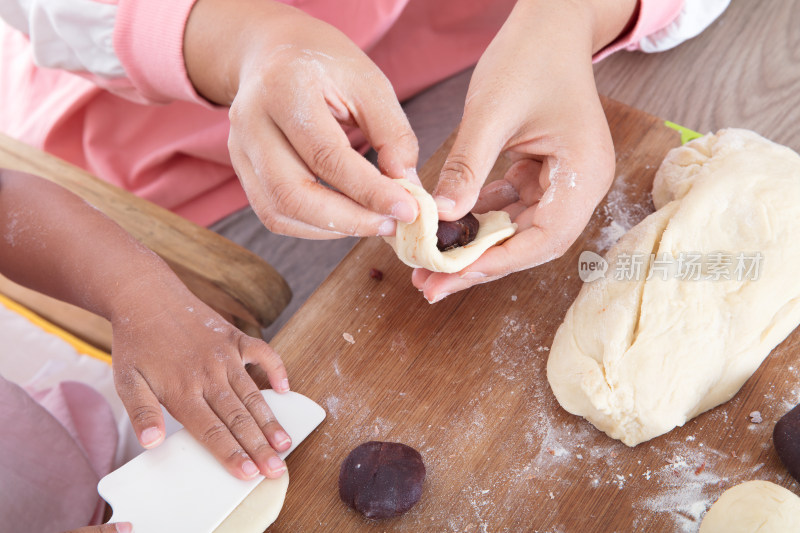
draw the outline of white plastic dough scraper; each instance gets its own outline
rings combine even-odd
[[[155,448],[146,451],[101,479],[98,485],[98,492],[113,508],[112,522],[132,522],[135,533],[172,533],[177,532],[212,533],[261,481],[263,476],[247,481],[236,479],[206,450],[185,429],[181,429]],[[271,390],[266,390],[262,393],[275,416],[292,440],[292,448],[278,455],[284,460],[325,418],[325,410],[306,396],[292,392],[278,394]]]

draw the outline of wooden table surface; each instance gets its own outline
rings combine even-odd
[[[665,435],[631,449],[597,431],[589,423],[560,409],[544,377],[547,353],[555,331],[581,286],[576,273],[577,255],[584,249],[602,251],[615,235],[609,224],[633,225],[653,209],[648,194],[653,175],[665,152],[678,143],[677,135],[653,117],[607,101],[607,109],[618,155],[617,181],[577,244],[559,261],[451,296],[436,305],[428,305],[409,283],[410,272],[379,239],[364,239],[272,342],[290,369],[293,388],[321,403],[329,417],[288,459],[291,481],[286,503],[271,531],[440,531],[645,532],[696,531],[704,511],[727,487],[751,479],[768,479],[800,494],[800,486],[786,474],[775,455],[770,437],[775,421],[800,399],[797,331],[781,344],[732,400]],[[657,54],[619,53],[594,66],[599,93],[703,132],[730,126],[750,128],[800,151],[800,0],[733,0],[725,14],[699,36],[673,50]],[[394,440],[416,447],[422,454],[429,472],[421,502],[404,517],[384,522],[368,522],[339,502],[336,484],[339,465],[351,448],[367,440]],[[422,178],[430,186],[442,159],[442,150],[426,166]],[[370,267],[384,271],[383,282],[368,277]],[[761,424],[748,423],[751,411],[761,411]]]
[[[583,249],[602,251],[614,240],[610,221],[634,224],[652,210],[649,193],[654,173],[666,152],[679,144],[678,135],[659,119],[612,101],[604,102],[618,156],[617,180],[577,244],[558,261],[450,296],[432,306],[409,284],[410,271],[381,239],[363,239],[272,342],[291,372],[293,389],[313,398],[329,412],[326,420],[288,460],[291,481],[284,509],[271,531],[534,531],[565,532],[696,531],[703,512],[726,488],[749,479],[767,479],[800,492],[776,459],[770,436],[775,421],[800,399],[797,334],[793,335],[774,352],[732,401],[667,434],[631,449],[605,436],[583,419],[566,413],[557,403],[546,380],[545,364],[554,333],[581,286],[577,273],[577,257]],[[422,499],[406,516],[383,522],[368,522],[338,499],[337,482],[339,466],[351,449],[368,440],[399,441],[419,449],[429,470]],[[442,149],[424,166],[422,181],[431,187],[446,152]],[[381,269],[385,277],[379,282],[368,276],[371,268]],[[764,422],[751,424],[747,415],[759,410]]]
[[[615,54],[594,66],[599,93],[657,116],[666,118],[701,132],[715,131],[726,126],[752,129],[779,143],[800,151],[800,31],[800,0],[731,0],[730,6],[715,22],[698,36],[669,51],[652,54],[622,52]]]

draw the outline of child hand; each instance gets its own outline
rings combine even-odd
[[[441,220],[456,220],[470,211],[506,210],[518,227],[517,233],[500,246],[492,247],[469,267],[456,274],[433,273],[419,268],[414,271],[411,281],[432,303],[456,291],[538,265],[561,256],[578,237],[613,180],[615,165],[613,143],[594,83],[591,61],[592,51],[601,47],[592,28],[599,22],[586,11],[588,4],[557,4],[533,0],[518,3],[506,23],[481,58],[472,75],[463,120],[434,192]],[[499,154],[504,153],[514,162],[502,180],[482,186]],[[618,14],[620,28],[603,26],[602,35],[616,36],[630,17],[631,12]]]
[[[270,230],[283,234],[315,239],[394,234],[397,219],[410,222],[417,218],[418,206],[408,192],[389,178],[403,178],[406,170],[416,168],[418,144],[388,79],[356,45],[334,27],[279,2],[256,0],[200,0],[192,11],[186,30],[184,51],[189,75],[198,91],[213,102],[230,106],[231,129],[228,143],[232,162],[255,212]],[[341,125],[357,125],[378,153],[381,172],[351,147]],[[327,188],[318,178],[336,188]]]
[[[287,374],[280,357],[264,342],[245,335],[193,295],[178,281],[161,291],[152,291],[153,284],[137,295],[135,287],[122,290],[127,307],[116,311],[113,318],[113,367],[115,383],[141,444],[148,449],[161,443],[165,434],[164,423],[159,402],[236,477],[249,480],[260,472],[268,477],[279,477],[286,467],[275,452],[287,450],[291,443],[244,367],[246,363],[256,364],[266,371],[272,388],[278,392],[289,391]]]
[[[261,472],[268,477],[279,477],[286,467],[274,452],[286,450],[291,444],[244,367],[246,363],[257,364],[265,371],[274,390],[284,392],[289,390],[286,371],[279,356],[264,342],[244,335],[191,293],[162,259],[137,241],[114,222],[70,192],[44,179],[16,172],[0,171],[0,227],[6,228],[8,237],[0,240],[0,266],[6,276],[20,284],[81,307],[110,320],[113,329],[112,362],[115,384],[142,446],[153,447],[163,440],[165,433],[160,401],[233,475],[247,480]]]

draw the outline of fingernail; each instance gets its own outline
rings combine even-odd
[[[409,181],[418,185],[422,185],[418,175],[416,168],[411,167],[406,169],[405,169],[403,173],[403,177]]]
[[[455,207],[455,201],[445,197],[439,196],[435,196],[434,200],[437,206],[437,209],[440,214],[446,214],[451,212]]]
[[[472,271],[470,272],[466,272],[460,275],[461,280],[462,279],[477,279],[486,277],[486,274],[480,272]]]
[[[407,203],[403,202],[397,202],[392,206],[391,215],[394,219],[404,222],[409,223],[413,222],[416,218],[417,214],[415,209]]]
[[[133,529],[131,524],[129,523],[117,523],[115,526],[117,533],[132,533]]]
[[[282,451],[288,447],[291,443],[291,439],[285,431],[277,431],[275,434],[275,438],[277,442],[276,446]]]
[[[272,456],[267,462],[269,470],[273,473],[277,473],[285,470],[285,465],[281,459],[276,456]]]
[[[396,221],[392,219],[387,219],[379,226],[378,233],[379,236],[385,236],[394,235],[396,231]]]
[[[434,304],[440,301],[451,294],[452,293],[445,292],[441,293],[434,298],[433,300],[429,300],[429,304]]]
[[[140,441],[143,447],[149,448],[157,444],[162,438],[162,434],[159,428],[155,427],[150,427],[143,430],[140,436]]]
[[[283,378],[279,384],[279,392],[286,392],[290,390],[289,382],[287,378]]]
[[[244,473],[246,477],[251,478],[257,475],[259,471],[257,467],[253,461],[247,460],[241,465],[241,469],[243,473]]]

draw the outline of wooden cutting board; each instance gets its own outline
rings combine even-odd
[[[546,380],[545,366],[553,335],[582,285],[577,273],[578,255],[584,250],[603,252],[623,230],[631,227],[653,210],[649,194],[654,174],[667,151],[679,145],[679,134],[663,125],[662,120],[616,102],[603,101],[617,152],[617,176],[612,188],[577,243],[559,260],[449,297],[431,306],[410,283],[410,271],[380,238],[362,240],[272,342],[287,364],[293,389],[314,399],[328,411],[328,418],[287,461],[292,479],[283,512],[270,531],[428,531],[653,532],[696,531],[705,510],[727,488],[750,479],[768,479],[800,494],[800,488],[783,469],[770,443],[775,421],[800,400],[800,335],[796,332],[778,347],[731,401],[658,438],[631,448],[602,434],[583,419],[566,413],[557,403]],[[354,446],[369,440],[399,441],[419,449],[428,468],[422,500],[406,515],[389,521],[369,522],[339,501],[337,483],[340,463]],[[421,178],[430,191],[453,138],[426,163]],[[749,413],[759,411],[764,421],[750,424]],[[369,277],[371,268],[383,271],[382,282]]]

